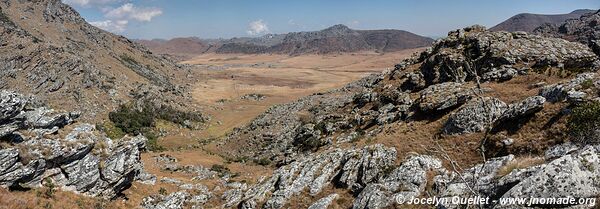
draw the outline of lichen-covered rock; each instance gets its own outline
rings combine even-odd
[[[451,82],[447,82],[439,84],[433,85],[428,87],[420,92],[420,98],[418,101],[418,105],[421,111],[425,112],[440,111],[447,110],[447,109],[461,105],[468,101],[473,95],[475,90],[471,88],[464,87],[461,83]]]
[[[383,178],[378,181],[368,185],[361,192],[355,200],[352,207],[356,209],[370,208],[386,208],[392,205],[397,200],[407,201],[414,197],[419,196],[424,191],[427,184],[427,171],[436,171],[442,169],[442,163],[440,160],[430,156],[420,155],[416,155],[408,158],[397,168],[392,171]]]
[[[443,129],[443,133],[448,134],[463,134],[468,133],[481,132],[491,127],[496,120],[500,118],[507,109],[507,105],[503,102],[495,98],[485,97],[480,98],[475,98],[466,104],[456,112],[452,114],[446,123]]]
[[[558,102],[563,101],[568,98],[569,92],[578,90],[582,88],[581,84],[585,82],[592,81],[596,77],[596,73],[583,73],[578,75],[573,79],[566,82],[559,83],[546,86],[540,89],[538,95],[545,97],[549,102]]]
[[[23,109],[27,103],[26,99],[21,95],[11,91],[4,90],[0,90],[0,121],[4,121],[10,118],[12,118],[18,115]]]
[[[336,193],[332,194],[320,199],[311,205],[308,209],[327,209],[332,202],[338,197],[338,194],[334,194]]]
[[[519,74],[519,72],[515,69],[511,67],[504,65],[499,68],[493,68],[488,72],[484,73],[480,78],[484,81],[506,81],[511,79]]]
[[[508,109],[497,119],[497,122],[507,121],[524,117],[535,113],[543,109],[546,99],[541,96],[533,96],[527,98],[520,102],[508,105]]]
[[[546,198],[557,197],[594,198],[600,195],[600,185],[597,184],[597,178],[600,173],[600,159],[598,155],[599,151],[596,147],[588,146],[573,154],[566,155],[552,161],[538,170],[528,178],[523,179],[515,186],[506,192],[502,197],[533,197]]]
[[[190,197],[189,193],[181,191],[175,192],[168,195],[169,196],[157,195],[149,196],[144,198],[140,206],[145,209],[183,209],[185,201]]]

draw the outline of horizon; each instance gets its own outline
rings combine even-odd
[[[238,0],[220,1],[216,2],[205,0],[194,1],[160,0],[147,1],[139,0],[62,0],[77,11],[90,23],[105,30],[134,39],[158,39],[169,40],[173,38],[192,37],[203,39],[226,39],[238,37],[258,37],[268,34],[283,34],[291,32],[316,31],[338,24],[342,24],[357,30],[372,30],[387,29],[402,30],[426,37],[437,38],[444,37],[449,31],[477,24],[489,28],[515,15],[523,13],[540,14],[565,14],[580,9],[598,10],[600,3],[595,0],[575,0],[571,1],[549,0],[541,4],[536,0],[514,0],[495,2],[478,2],[466,0],[448,2],[440,0],[431,0],[427,2],[397,1],[391,2],[380,0],[368,2],[354,1],[336,1],[320,2],[316,0],[284,2],[270,0],[252,3]]]

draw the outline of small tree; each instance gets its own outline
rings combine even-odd
[[[588,102],[578,106],[574,108],[570,117],[569,118],[567,126],[571,137],[573,141],[582,144],[595,144],[600,142],[600,102]]]

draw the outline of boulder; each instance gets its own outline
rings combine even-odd
[[[533,96],[527,98],[523,101],[508,105],[507,109],[497,120],[497,122],[501,122],[521,118],[536,113],[543,109],[546,99],[541,96]]]
[[[462,105],[470,99],[474,93],[474,89],[464,87],[461,83],[451,82],[446,82],[444,83],[432,85],[421,91],[419,100],[417,101],[420,110],[424,112],[428,112],[441,111],[445,110]]]
[[[581,85],[585,82],[593,80],[596,76],[596,73],[583,73],[578,75],[573,79],[566,82],[563,82],[546,86],[540,89],[538,95],[543,96],[547,101],[552,102],[558,102],[563,101],[568,98],[569,92],[578,90],[582,88]]]
[[[492,126],[495,121],[501,117],[508,107],[505,103],[495,98],[487,97],[483,97],[481,98],[476,98],[470,101],[456,112],[450,115],[442,130],[444,134],[454,135],[478,132],[484,131]]]

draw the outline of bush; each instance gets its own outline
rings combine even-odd
[[[150,104],[146,104],[141,107],[141,109],[136,109],[133,105],[130,104],[126,105],[121,105],[116,111],[109,113],[109,118],[111,123],[105,123],[100,125],[101,129],[106,132],[109,137],[115,139],[112,137],[120,138],[124,133],[133,135],[137,135],[141,134],[148,138],[148,149],[154,151],[159,151],[164,149],[157,144],[158,137],[155,132],[156,120],[160,119],[178,124],[182,126],[188,126],[190,121],[199,122],[204,122],[204,119],[202,115],[198,113],[180,111],[170,107],[157,108]]]
[[[271,164],[272,163],[271,160],[270,160],[267,158],[262,158],[255,160],[255,163],[262,166],[267,166]]]
[[[571,116],[569,118],[567,126],[569,134],[573,140],[575,142],[583,144],[595,144],[600,142],[600,102],[588,102],[573,108]]]

